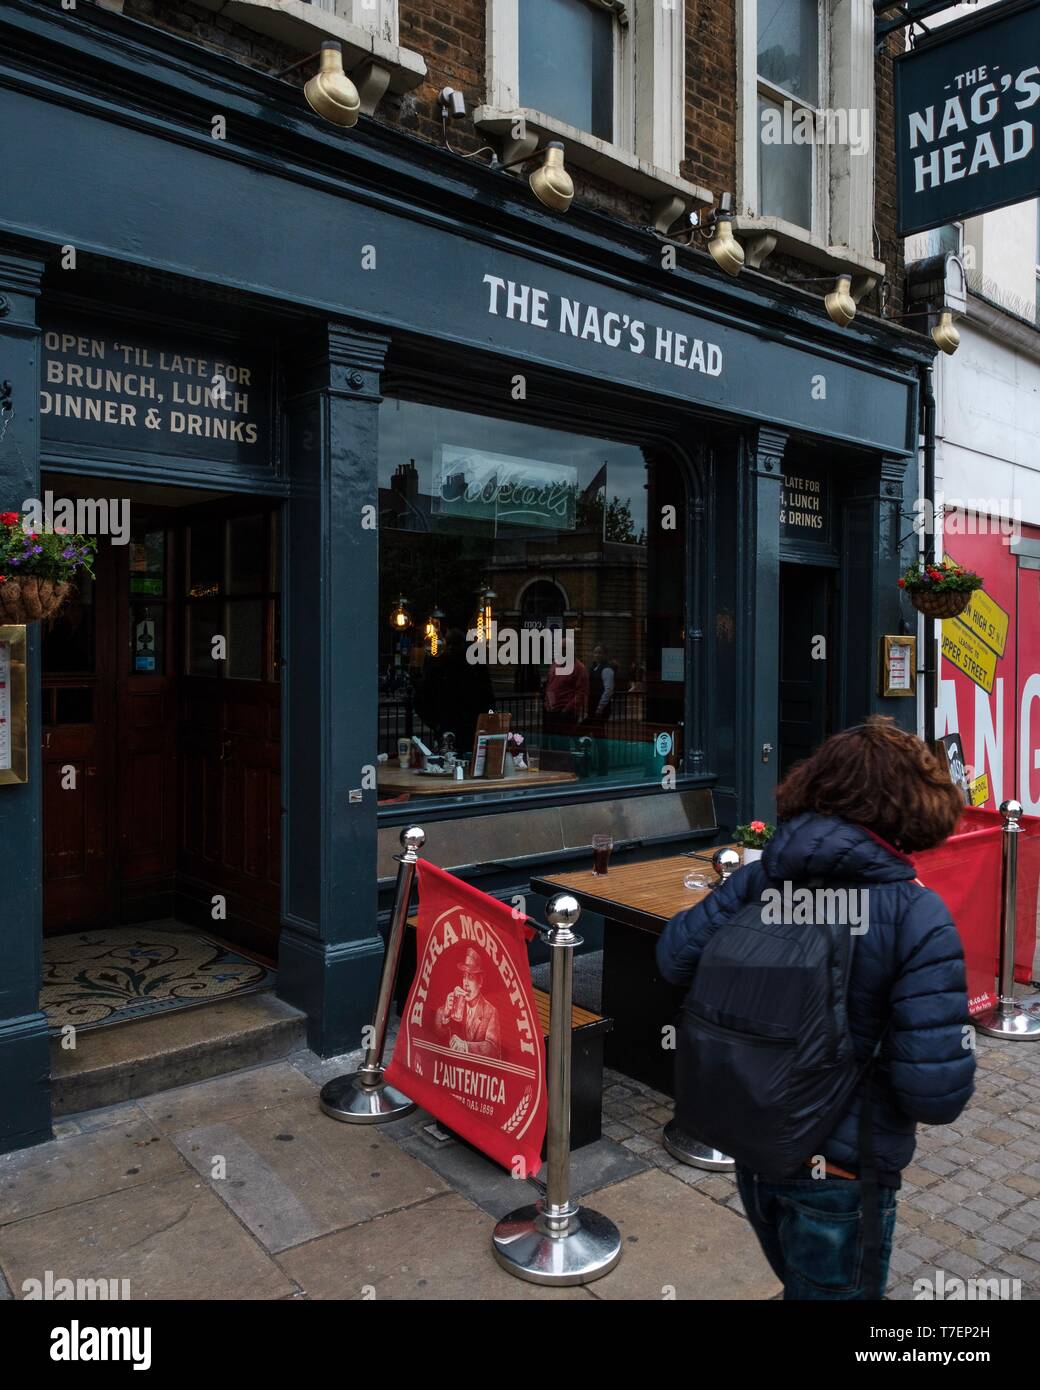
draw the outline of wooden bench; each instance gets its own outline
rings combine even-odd
[[[611,1029],[613,1021],[572,1003],[571,1015],[572,1037],[571,1094],[571,1149],[577,1149],[601,1139],[604,1050],[604,1037]],[[395,995],[398,1011],[402,1016],[416,968],[415,929],[417,918],[413,915],[406,920],[411,929],[403,940]],[[546,1046],[548,1042],[550,1011],[550,994],[534,987],[533,994]]]

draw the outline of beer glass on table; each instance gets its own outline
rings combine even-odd
[[[612,836],[605,834],[597,834],[592,837],[593,861],[593,875],[598,876],[607,876],[609,860],[613,845]]]

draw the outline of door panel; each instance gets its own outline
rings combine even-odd
[[[280,685],[273,641],[278,619],[276,513],[256,509],[203,508],[186,519],[180,745],[182,768],[180,887],[186,915],[256,952],[274,959],[280,922]],[[213,897],[223,898],[226,917],[212,919]]]
[[[55,619],[43,623],[42,640],[43,934],[106,924],[111,920],[114,887],[112,765],[113,555],[107,544],[98,550],[96,582],[84,577]]]

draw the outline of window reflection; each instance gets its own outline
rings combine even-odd
[[[685,497],[676,465],[634,445],[400,400],[386,400],[380,418],[380,724],[380,799],[503,795],[570,784],[660,781],[662,768],[680,756],[684,682],[683,588]],[[504,778],[472,777],[478,735],[497,738],[507,732],[522,737]],[[448,777],[436,756],[448,732],[465,775]],[[411,750],[398,744],[414,736],[423,742]]]

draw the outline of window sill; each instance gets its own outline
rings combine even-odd
[[[508,109],[485,105],[474,109],[473,118],[475,126],[500,142],[504,163],[532,154],[541,140],[562,140],[566,148],[566,160],[575,167],[591,173],[652,203],[655,227],[663,233],[696,204],[712,204],[715,200],[711,191],[692,184],[642,160],[630,152],[550,116],[527,108]],[[522,140],[513,139],[512,130],[521,122],[526,132]]]
[[[854,297],[858,298],[869,290],[885,273],[885,264],[842,245],[829,245],[805,229],[775,217],[756,217],[740,216],[734,219],[733,229],[744,247],[748,266],[757,270],[775,249],[829,272],[854,274]]]
[[[287,47],[302,53],[316,52],[324,39],[335,39],[342,43],[344,66],[358,87],[364,113],[371,115],[385,91],[404,92],[417,86],[426,78],[427,68],[422,56],[344,19],[332,12],[300,0],[195,0],[201,7],[278,41]]]

